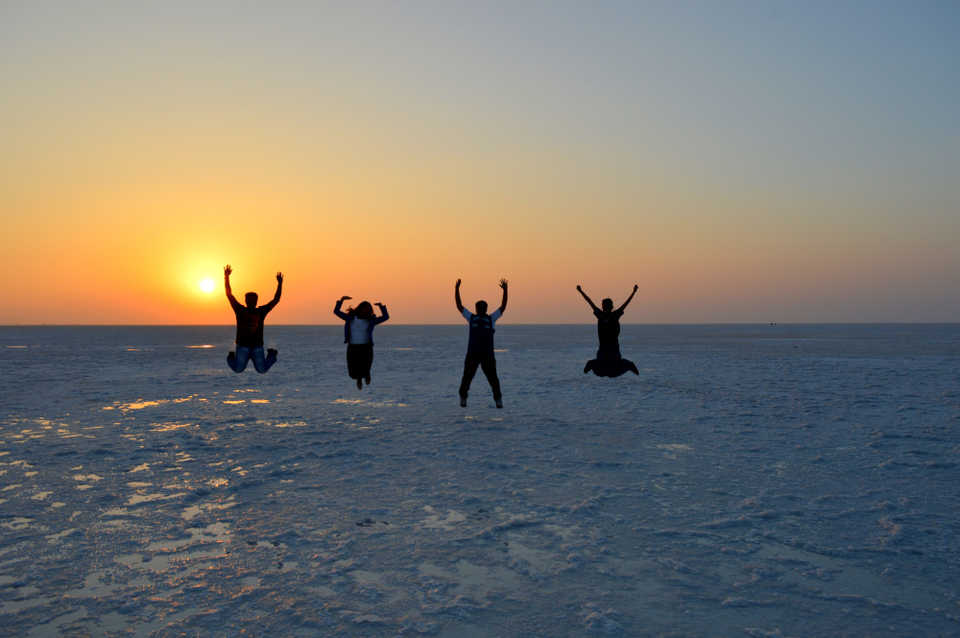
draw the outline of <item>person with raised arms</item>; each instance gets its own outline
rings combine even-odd
[[[363,301],[354,308],[350,308],[345,312],[341,309],[344,301],[353,299],[349,296],[343,296],[336,302],[333,313],[345,322],[345,336],[344,341],[347,345],[346,357],[347,361],[348,374],[351,378],[356,380],[357,388],[362,389],[364,380],[368,386],[371,382],[371,371],[373,356],[373,341],[372,336],[375,326],[388,320],[389,316],[386,306],[379,302],[375,302],[381,312],[381,316],[375,316],[372,305],[367,301]]]
[[[460,293],[461,279],[457,279],[455,287],[455,301],[458,311],[462,314],[469,324],[468,348],[464,363],[463,377],[459,389],[460,403],[461,407],[466,407],[469,388],[479,365],[491,386],[497,409],[503,407],[500,383],[497,374],[494,352],[494,324],[502,315],[506,308],[508,295],[508,283],[506,279],[501,279],[499,284],[503,291],[501,306],[491,314],[487,314],[488,305],[486,301],[480,300],[475,303],[476,312],[472,313],[463,306]]]
[[[622,357],[619,346],[620,318],[638,290],[638,285],[634,286],[632,292],[623,304],[615,310],[612,299],[606,298],[602,300],[602,308],[598,308],[578,284],[576,289],[585,299],[592,309],[598,321],[598,332],[599,346],[595,359],[588,361],[584,368],[584,374],[593,371],[596,376],[618,377],[628,370],[639,376],[639,371],[633,362]]]
[[[243,372],[249,360],[253,360],[255,370],[259,373],[266,373],[277,361],[277,349],[269,348],[265,358],[263,347],[263,333],[265,316],[279,303],[281,295],[283,276],[281,272],[276,273],[277,285],[274,297],[268,304],[257,307],[258,296],[256,292],[246,292],[245,297],[245,305],[241,305],[232,294],[230,279],[232,269],[230,265],[226,265],[224,271],[226,294],[236,318],[236,350],[228,353],[227,360],[229,367],[236,373]]]

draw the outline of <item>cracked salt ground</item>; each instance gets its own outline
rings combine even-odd
[[[0,371],[8,387],[0,415],[0,636],[232,636],[240,634],[298,636],[636,636],[950,635],[960,633],[956,533],[959,529],[960,330],[956,326],[628,327],[621,344],[644,370],[639,380],[583,378],[581,363],[592,355],[593,328],[504,326],[498,333],[506,409],[497,411],[476,382],[466,411],[455,400],[464,333],[458,328],[385,326],[379,335],[373,385],[359,393],[344,381],[339,328],[272,328],[284,357],[266,376],[229,374],[222,361],[231,332],[216,328],[118,329],[0,329],[0,341],[29,347],[0,350]]]

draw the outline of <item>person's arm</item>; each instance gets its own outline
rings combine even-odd
[[[617,312],[622,312],[627,306],[631,301],[638,290],[638,285],[635,285],[630,295],[625,301],[617,310]]]
[[[503,291],[501,304],[499,308],[499,311],[502,315],[505,310],[507,305],[508,295],[508,283],[506,279],[501,279],[499,284]]]
[[[344,295],[336,303],[333,311],[336,316],[344,320],[349,320],[349,315],[341,310],[342,305],[344,301],[352,299],[352,297]]]
[[[581,286],[577,284],[576,290],[580,293],[595,312],[600,310],[594,303],[588,295],[583,291]]]
[[[281,272],[277,272],[276,276],[277,282],[277,286],[275,294],[273,299],[269,303],[261,308],[266,312],[268,312],[274,308],[280,300],[282,289],[283,276]]]
[[[242,309],[242,305],[237,301],[232,292],[230,281],[230,276],[232,272],[232,269],[230,265],[226,265],[224,269],[224,278],[226,295],[231,306],[235,310]]]
[[[389,314],[386,306],[380,302],[376,302],[375,305],[379,308],[381,312],[381,316],[374,319],[375,324],[383,323],[389,319]]]
[[[463,313],[464,309],[461,299],[460,290],[461,283],[461,279],[458,278],[455,285],[455,302],[458,312]]]

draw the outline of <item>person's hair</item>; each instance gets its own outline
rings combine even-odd
[[[348,311],[349,316],[364,319],[370,319],[374,317],[374,314],[372,306],[368,301],[363,301],[355,308],[350,308]]]
[[[478,314],[484,314],[487,312],[488,306],[487,302],[483,300],[476,301],[475,308]]]
[[[258,300],[258,294],[255,292],[247,292],[245,295],[245,301],[248,307],[256,305]]]
[[[614,304],[612,299],[608,298],[604,298],[601,303],[603,311],[609,311],[613,310]]]

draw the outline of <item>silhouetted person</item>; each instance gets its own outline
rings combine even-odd
[[[599,347],[595,359],[588,361],[584,369],[584,373],[593,371],[596,376],[618,377],[628,370],[639,375],[639,371],[633,362],[622,358],[619,346],[620,318],[639,288],[635,285],[632,292],[623,304],[615,310],[611,299],[607,298],[602,300],[602,308],[598,308],[578,284],[577,289],[591,307],[598,320],[598,329]]]
[[[375,316],[372,306],[368,301],[363,301],[355,308],[350,308],[347,312],[343,312],[341,308],[344,301],[352,298],[344,295],[336,302],[333,313],[345,321],[345,336],[344,341],[348,344],[346,354],[348,374],[351,378],[355,379],[358,389],[362,389],[364,380],[368,385],[372,382],[370,374],[373,357],[373,342],[372,335],[375,326],[388,320],[389,316],[386,306],[381,303],[376,303],[381,312],[381,317]]]
[[[469,339],[462,380],[459,390],[460,406],[466,407],[469,388],[479,365],[491,386],[497,409],[503,407],[500,385],[497,375],[494,351],[494,324],[506,309],[508,293],[508,282],[504,279],[499,280],[503,292],[501,306],[491,314],[487,314],[487,302],[482,300],[475,303],[476,313],[472,313],[462,305],[460,293],[461,280],[458,279],[455,286],[455,300],[458,311],[466,318],[469,324]]]
[[[226,295],[235,313],[237,326],[236,337],[236,351],[228,354],[227,361],[230,368],[237,373],[244,371],[249,359],[253,360],[254,367],[258,373],[266,373],[277,360],[277,349],[267,349],[267,354],[264,358],[263,341],[263,332],[265,316],[280,302],[283,276],[279,271],[276,275],[277,283],[276,293],[270,303],[257,307],[258,294],[254,292],[246,292],[245,297],[246,305],[241,305],[233,296],[230,283],[231,268],[228,264],[224,270]]]

